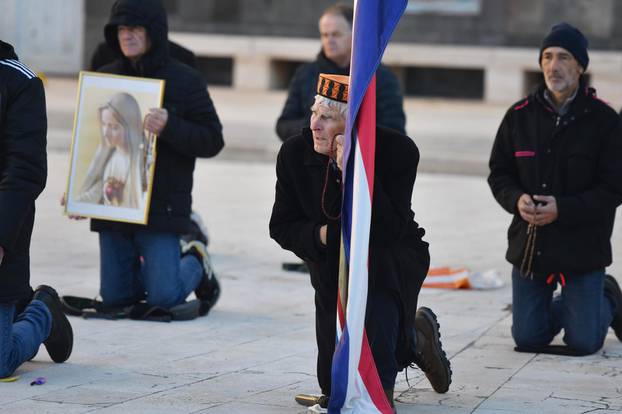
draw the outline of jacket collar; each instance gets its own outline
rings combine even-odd
[[[326,73],[342,75],[349,75],[350,69],[350,65],[344,68],[339,67],[336,63],[330,60],[324,53],[322,49],[318,54],[316,59],[320,73]]]
[[[12,59],[17,60],[18,58],[13,48],[10,44],[0,41],[0,59]]]
[[[595,88],[588,87],[583,77],[581,77],[576,95],[569,107],[565,115],[577,115],[588,111],[588,108],[591,100],[596,94]],[[557,113],[556,109],[549,103],[545,97],[546,85],[542,83],[534,94],[532,94],[533,99],[541,104],[547,111]]]

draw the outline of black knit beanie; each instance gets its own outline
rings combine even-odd
[[[570,52],[582,67],[586,70],[589,63],[589,58],[587,49],[588,45],[588,41],[582,33],[576,28],[566,23],[561,23],[554,26],[549,34],[544,39],[540,48],[539,63],[540,64],[542,57],[542,53],[546,48],[553,47],[560,47],[565,49]]]

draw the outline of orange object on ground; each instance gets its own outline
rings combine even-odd
[[[466,268],[453,268],[445,266],[446,267],[440,267],[430,268],[426,278],[423,283],[423,287],[432,288],[463,289],[471,289],[472,287],[469,281],[469,270]]]

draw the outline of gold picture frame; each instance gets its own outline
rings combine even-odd
[[[164,89],[164,80],[116,75],[82,71],[80,73],[72,137],[69,175],[67,182],[65,213],[71,215],[146,225],[148,221],[149,209],[153,187],[153,179],[156,160],[156,137],[143,129],[144,118],[150,108],[162,108]]]

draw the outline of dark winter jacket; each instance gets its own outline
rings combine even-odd
[[[309,126],[311,113],[310,108],[313,104],[316,93],[317,81],[320,73],[326,73],[344,75],[349,75],[350,67],[341,68],[325,56],[321,51],[315,61],[300,66],[296,71],[291,81],[288,95],[285,105],[276,125],[276,131],[279,137],[283,141],[300,133],[302,128]],[[397,131],[405,135],[406,120],[403,108],[403,98],[400,91],[399,83],[395,75],[384,65],[380,65],[377,71],[377,124]]]
[[[10,45],[0,41],[0,245],[4,250],[4,256],[0,266],[0,303],[11,302],[26,298],[32,293],[29,282],[29,248],[35,213],[35,200],[44,188],[47,176],[46,142],[47,124],[45,98],[42,82],[33,72],[20,62]]]
[[[165,80],[164,105],[168,112],[168,122],[157,140],[157,155],[149,217],[147,226],[92,219],[91,228],[96,231],[108,230],[130,232],[143,230],[182,233],[189,231],[192,199],[193,175],[196,157],[214,157],[224,146],[221,125],[203,79],[197,71],[169,57],[167,37],[168,33],[166,13],[160,2],[152,0],[118,0],[113,7],[109,23],[105,27],[104,32],[107,43],[118,55],[117,61],[101,68],[101,72],[160,79]],[[117,29],[118,25],[141,26],[146,27],[152,46],[134,67],[130,61],[122,56],[118,42]]]
[[[305,127],[303,133],[284,142],[278,156],[276,169],[277,177],[275,201],[270,222],[270,235],[281,247],[294,253],[308,264],[311,275],[311,283],[316,290],[333,291],[336,299],[338,272],[340,229],[340,220],[328,218],[324,211],[331,217],[337,217],[341,207],[340,171],[328,165],[328,157],[314,152],[311,131]],[[418,149],[411,139],[390,129],[377,128],[378,143],[376,148],[374,188],[370,240],[369,281],[370,291],[377,289],[395,292],[402,302],[406,325],[410,326],[414,317],[419,290],[428,270],[429,262],[428,244],[421,239],[425,232],[414,220],[414,213],[411,208],[411,199],[419,157]],[[319,229],[323,224],[328,224],[327,247],[320,244]],[[322,194],[327,168],[329,174],[323,212],[322,205]]]
[[[597,98],[594,90],[582,84],[567,114],[560,117],[543,98],[544,87],[525,99],[516,103],[508,110],[497,134],[490,159],[490,174],[488,181],[494,195],[503,208],[514,216],[508,231],[509,246],[506,257],[510,263],[520,267],[524,252],[528,223],[522,220],[517,210],[517,201],[524,192],[530,195],[553,195],[557,200],[558,220],[537,230],[533,269],[536,273],[545,274],[557,272],[575,273],[600,270],[612,263],[611,239],[616,207],[622,203],[622,131],[618,113]]]

